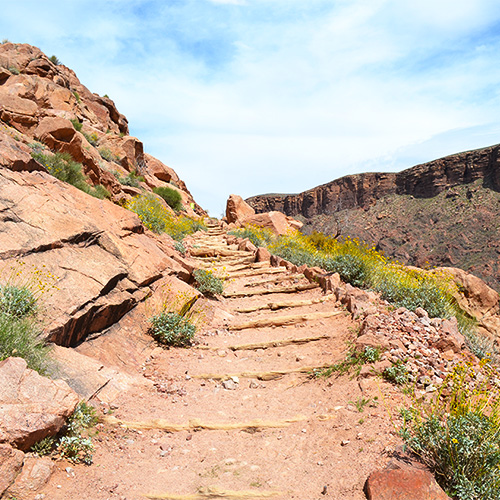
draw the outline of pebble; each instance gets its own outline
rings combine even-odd
[[[342,447],[346,446],[350,444],[350,441],[348,440],[342,440],[340,444],[341,444]]]

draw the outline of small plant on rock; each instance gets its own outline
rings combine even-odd
[[[214,296],[222,294],[223,292],[224,285],[222,280],[214,275],[212,271],[208,271],[203,269],[198,269],[193,272],[193,275],[196,281],[196,286],[199,291],[205,295]]]
[[[56,64],[56,66],[61,64],[60,60],[54,55],[52,55],[49,59],[55,66]]]
[[[408,370],[402,361],[399,360],[391,366],[386,368],[382,374],[383,378],[390,382],[391,382],[397,385],[403,385],[407,383],[409,379],[409,375]]]
[[[153,192],[158,195],[165,200],[168,205],[177,212],[181,211],[183,209],[182,202],[182,198],[180,193],[176,190],[165,186],[166,187],[158,187],[153,189]]]
[[[81,132],[83,125],[78,119],[70,119],[70,120],[74,127],[78,132]]]
[[[149,320],[151,324],[150,332],[154,339],[163,345],[175,347],[187,347],[191,345],[196,331],[195,325],[186,317],[178,313],[170,311],[162,311],[161,313],[154,316]]]
[[[377,348],[366,345],[363,351],[353,350],[349,351],[345,359],[335,364],[330,367],[317,370],[314,371],[314,376],[319,377],[329,377],[334,373],[340,375],[348,373],[352,370],[354,370],[354,376],[358,376],[363,365],[367,363],[374,363],[380,359],[381,350]]]

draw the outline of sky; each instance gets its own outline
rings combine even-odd
[[[106,0],[87,1],[19,0],[1,6],[0,39],[35,45],[75,71],[81,82],[93,92],[109,95],[129,121],[130,133],[144,142],[144,150],[173,168],[186,183],[197,201],[215,217],[222,216],[228,196],[233,193],[244,198],[261,193],[297,193],[348,174],[370,171],[397,171],[453,153],[500,143],[500,2],[496,0]]]

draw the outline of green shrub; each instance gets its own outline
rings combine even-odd
[[[72,93],[76,100],[79,105],[81,103],[81,99],[77,91],[73,91]]]
[[[108,149],[110,148],[102,147],[98,149],[98,151],[101,157],[107,161],[117,161],[117,159],[115,155]]]
[[[199,220],[192,219],[184,216],[172,216],[156,196],[150,194],[146,194],[135,197],[124,205],[130,210],[136,213],[147,228],[158,234],[165,233],[171,236],[174,240],[181,241],[186,235],[191,234],[199,230],[206,230],[206,226]]]
[[[2,312],[0,312],[0,361],[12,356],[21,357],[27,362],[29,368],[37,371],[42,374],[47,374],[50,368],[50,363],[48,357],[49,349],[45,343],[41,338],[41,329],[35,318],[31,317],[26,317],[18,318]]]
[[[353,254],[340,254],[332,257],[326,258],[325,257],[323,266],[326,271],[339,273],[340,277],[344,282],[352,284],[353,286],[362,287],[366,285],[368,274],[368,270],[364,261],[360,256]]]
[[[45,149],[45,145],[37,141],[34,141],[28,145],[31,149],[33,153],[42,153]]]
[[[122,177],[120,176],[119,172],[114,172],[114,174],[118,181],[123,185],[125,185],[138,188],[140,186],[140,182],[145,182],[145,178],[142,176],[138,175],[137,171],[133,171],[135,172],[129,172],[126,176]]]
[[[52,55],[49,59],[55,66],[56,64],[56,66],[61,64],[60,60],[54,55]]]
[[[398,361],[398,362],[389,367],[384,370],[383,375],[384,379],[388,380],[388,381],[398,385],[403,385],[407,383],[409,379],[409,375],[408,371],[406,367],[402,361]]]
[[[88,465],[92,464],[92,457],[94,449],[90,435],[88,430],[96,425],[98,421],[94,408],[82,401],[77,406],[72,416],[69,417],[65,425],[60,433],[57,437],[52,436],[44,439],[35,444],[31,449],[32,452],[40,456],[48,455],[55,452],[59,453],[60,457],[68,460],[74,463],[84,463]]]
[[[8,69],[11,73],[15,75],[19,75],[20,73],[19,69],[13,66],[9,67]]]
[[[211,271],[209,271],[202,269],[198,269],[193,272],[193,275],[196,281],[196,287],[199,291],[205,295],[212,296],[219,295],[223,293],[224,284],[222,280],[214,275]]]
[[[175,250],[182,254],[183,255],[185,255],[186,251],[186,249],[183,243],[179,241],[175,241],[174,246]]]
[[[83,134],[89,144],[90,144],[95,147],[96,146],[98,145],[99,139],[98,135],[94,132],[95,133],[88,134],[84,132]]]
[[[470,364],[457,366],[430,403],[426,404],[414,398],[411,419],[404,419],[401,433],[411,450],[418,454],[435,474],[437,480],[449,495],[459,500],[492,500],[500,498],[500,403],[498,382],[498,372],[484,359],[477,368]]]
[[[12,285],[6,285],[4,286],[0,286],[0,313],[9,315],[15,318],[21,318],[35,314],[37,307],[37,301],[30,289],[25,287]]]
[[[83,125],[84,124],[78,121],[80,120],[76,119],[70,119],[70,120],[74,127],[78,132],[81,132]]]
[[[163,198],[170,207],[177,212],[183,210],[182,199],[181,194],[177,190],[167,187],[158,187],[153,189],[153,192]]]
[[[159,314],[154,316],[149,320],[151,324],[150,332],[154,339],[160,343],[168,346],[179,347],[187,347],[191,345],[196,329],[195,325],[187,318],[178,313],[172,312],[164,311]]]
[[[110,193],[101,185],[91,186],[87,183],[87,179],[82,172],[82,165],[72,159],[71,155],[67,153],[56,153],[52,155],[32,152],[31,155],[34,159],[47,168],[48,172],[55,177],[60,180],[68,183],[90,195],[101,199],[110,197]]]

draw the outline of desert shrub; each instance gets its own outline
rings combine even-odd
[[[178,313],[169,311],[162,311],[162,312],[150,318],[151,327],[150,332],[154,339],[160,343],[168,346],[179,347],[187,347],[191,345],[196,329],[195,325],[186,317]]]
[[[223,280],[217,277],[210,271],[202,269],[198,269],[193,272],[193,275],[196,281],[196,287],[202,294],[210,296],[214,296],[222,294],[224,286]]]
[[[81,99],[77,91],[73,91],[72,93],[76,100],[79,105],[81,103]]]
[[[21,357],[27,362],[29,368],[37,371],[42,374],[46,374],[50,368],[50,364],[48,358],[49,349],[43,340],[41,340],[41,329],[35,318],[29,317],[19,318],[0,312],[0,361],[12,356]]]
[[[98,135],[94,132],[90,134],[83,132],[83,134],[89,144],[90,144],[95,147],[96,146],[98,145],[99,139]]]
[[[56,64],[56,66],[61,64],[60,60],[54,55],[52,55],[49,59],[55,66]]]
[[[80,120],[76,119],[70,119],[70,120],[74,127],[78,132],[81,132],[83,125],[84,124],[78,121]]]
[[[175,241],[174,247],[176,251],[177,251],[183,255],[185,255],[186,251],[186,249],[184,245],[181,241]]]
[[[468,364],[457,365],[429,405],[414,398],[412,409],[412,418],[404,420],[401,434],[409,446],[434,472],[439,483],[450,495],[459,500],[491,500],[500,498],[500,405],[498,379],[498,373],[487,360],[482,360],[478,368]]]
[[[15,75],[19,75],[20,73],[19,69],[13,66],[9,67],[8,69],[11,73]]]
[[[177,212],[183,210],[182,199],[181,194],[177,190],[164,186],[166,187],[158,187],[153,189],[153,192],[163,198],[170,207]]]
[[[368,267],[363,258],[355,254],[340,254],[330,257],[325,258],[323,266],[326,271],[339,273],[340,277],[344,282],[352,284],[353,286],[362,287],[366,285],[368,274]]]
[[[140,182],[144,182],[145,178],[137,173],[137,171],[132,171],[134,172],[129,172],[126,176],[122,177],[120,175],[117,171],[114,174],[118,181],[123,185],[131,186],[132,187],[136,187],[136,188],[140,186]]]
[[[105,160],[111,162],[119,162],[119,158],[115,155],[113,154],[109,148],[106,147],[102,147],[98,149],[98,151],[101,157]]]
[[[34,141],[28,145],[34,154],[35,153],[42,153],[45,149],[46,148],[45,145],[37,141]]]
[[[405,365],[402,361],[398,361],[385,369],[382,374],[384,379],[397,385],[403,385],[407,383],[409,379],[409,375],[408,370]]]
[[[49,173],[61,181],[66,182],[86,193],[101,199],[110,197],[110,193],[101,185],[92,186],[87,183],[87,179],[83,173],[81,164],[74,161],[69,153],[56,153],[51,155],[42,153],[38,153],[32,152],[31,155],[34,159],[47,168]]]
[[[257,247],[265,247],[269,245],[275,237],[272,231],[254,226],[246,226],[240,229],[234,230],[229,232],[229,234],[243,238],[247,238]]]
[[[169,235],[175,240],[180,241],[186,236],[200,230],[207,230],[202,221],[183,216],[172,216],[155,195],[150,194],[146,194],[135,197],[126,204],[126,208],[136,213],[147,228],[158,234],[165,233]]]
[[[23,357],[26,361],[29,367],[43,374],[48,373],[50,366],[48,355],[49,349],[41,337],[41,328],[36,316],[39,310],[38,301],[45,293],[49,293],[54,286],[56,278],[50,274],[34,268],[27,268],[23,262],[19,261],[12,265],[3,268],[0,272],[0,361],[11,356]]]
[[[73,414],[68,419],[60,434],[56,437],[48,437],[35,444],[31,449],[32,452],[40,456],[48,455],[52,453],[58,453],[61,458],[64,458],[74,463],[84,463],[88,465],[92,464],[92,457],[94,449],[90,435],[90,429],[96,425],[98,421],[94,408],[82,401],[77,406]]]

